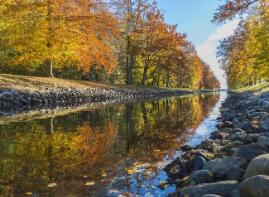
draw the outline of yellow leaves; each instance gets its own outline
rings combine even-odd
[[[163,189],[167,188],[169,185],[167,181],[164,180],[160,182],[159,185],[160,188]]]
[[[42,6],[34,2],[22,1],[14,2],[14,5],[5,9],[6,16],[0,18],[0,24],[5,23],[7,39],[11,42],[11,48],[12,46],[19,56],[12,57],[12,62],[18,64],[28,65],[32,63],[39,64],[43,63],[48,59],[57,64],[69,61],[79,67],[83,65],[83,70],[88,71],[90,66],[95,65],[102,67],[110,71],[115,68],[115,57],[112,53],[112,48],[109,43],[117,34],[117,22],[115,17],[111,14],[105,8],[99,9],[99,4],[93,5],[90,1],[82,0],[74,6],[73,2],[69,1],[56,0]],[[51,11],[48,16],[47,9],[51,7]],[[27,6],[20,8],[22,4],[27,4]]]
[[[52,188],[57,186],[57,184],[55,183],[50,183],[49,182],[48,187]]]
[[[130,175],[134,174],[136,171],[135,169],[126,169],[126,172]]]
[[[96,183],[92,181],[88,181],[83,185],[88,186],[94,186],[95,184]]]
[[[103,177],[107,177],[107,173],[104,172],[104,174],[103,172],[101,176]]]
[[[147,168],[150,167],[150,164],[148,163],[135,162],[131,168],[127,168],[125,169],[127,173],[127,174],[132,175],[136,173],[142,172],[143,171]]]
[[[26,192],[25,195],[30,196],[34,194],[31,192]]]

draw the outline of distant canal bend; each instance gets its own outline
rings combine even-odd
[[[178,148],[185,143],[196,144],[214,130],[221,102],[225,100],[226,94],[210,94],[192,95],[125,104],[119,104],[112,106],[61,115],[52,117],[32,119],[7,123],[1,121],[0,128],[0,195],[13,196],[69,196],[75,197],[86,196],[126,196],[136,195],[141,196],[165,196],[169,193],[174,191],[174,186],[170,186],[163,189],[158,186],[167,178],[165,172],[161,170],[164,166],[179,154]]]

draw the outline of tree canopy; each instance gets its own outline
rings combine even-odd
[[[0,69],[4,72],[12,73],[45,75],[82,79],[97,80],[115,83],[123,83],[135,85],[144,85],[189,88],[219,88],[219,83],[208,65],[201,60],[194,47],[188,40],[185,34],[177,32],[177,25],[167,24],[155,0],[112,0],[108,1],[102,0],[26,0],[15,1],[11,0],[1,0],[0,9]],[[211,81],[210,85],[207,81]]]
[[[229,88],[238,88],[246,86],[251,85],[268,80],[269,68],[269,58],[268,54],[269,50],[269,13],[268,0],[261,0],[260,1],[256,1],[256,5],[252,8],[253,10],[246,18],[241,20],[240,24],[238,26],[235,30],[233,35],[221,41],[218,50],[218,55],[223,69],[225,70]],[[245,7],[242,11],[247,9]]]

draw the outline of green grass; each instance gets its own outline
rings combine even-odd
[[[253,86],[249,86],[237,89],[237,90],[234,91],[236,92],[242,93],[245,92],[250,92],[261,93],[269,91],[269,82],[264,82],[266,83],[257,84]]]

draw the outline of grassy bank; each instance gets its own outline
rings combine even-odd
[[[269,82],[265,82],[265,83],[258,84],[253,86],[249,86],[237,89],[238,90],[234,90],[234,92],[240,93],[247,92],[254,92],[259,93],[268,92],[269,90]]]
[[[83,89],[87,88],[113,89],[117,90],[124,89],[129,89],[150,91],[154,90],[155,91],[180,91],[193,93],[194,92],[204,91],[207,92],[213,90],[195,90],[186,88],[182,89],[175,88],[163,88],[143,86],[116,85],[101,83],[94,82],[82,80],[69,80],[57,78],[42,77],[26,76],[0,74],[0,89],[12,89],[22,91],[28,91],[32,92],[39,91],[45,91],[49,88],[68,88]]]

